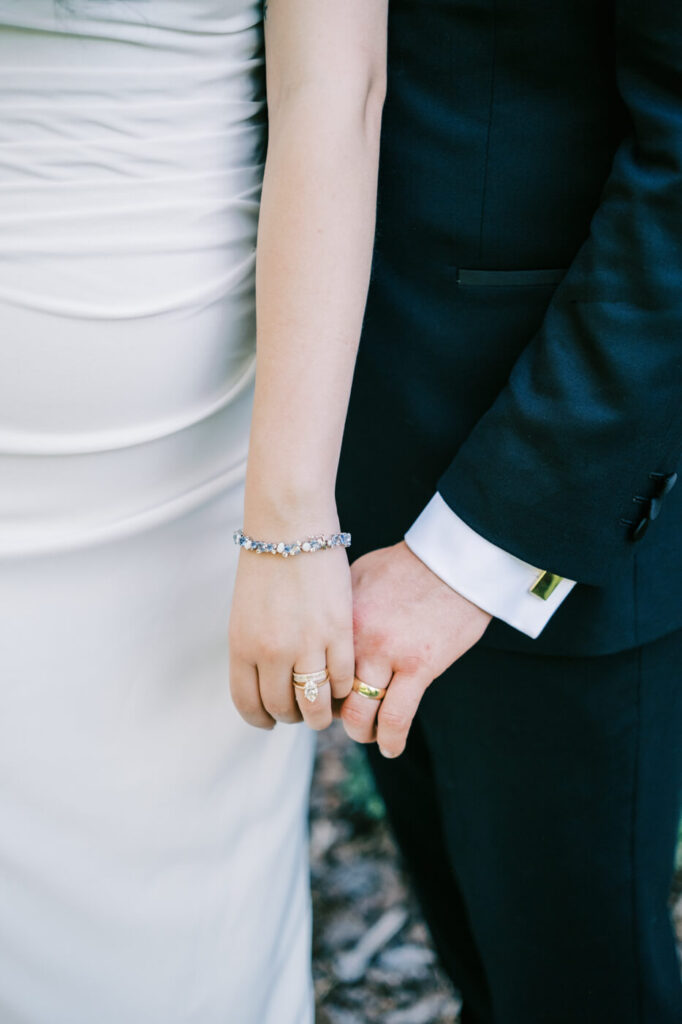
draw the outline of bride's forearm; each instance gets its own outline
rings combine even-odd
[[[379,136],[383,91],[380,83],[349,99],[349,90],[303,86],[278,102],[270,117],[270,131],[258,233],[256,281],[257,329],[257,378],[246,488],[245,525],[251,532],[294,529],[315,531],[335,528],[334,484],[369,279],[374,232]]]

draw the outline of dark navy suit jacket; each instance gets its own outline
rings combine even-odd
[[[482,642],[496,647],[562,654],[603,653],[641,644],[682,626],[682,486],[672,489],[682,442],[682,2],[678,0],[390,0],[388,90],[383,119],[376,244],[369,295],[340,466],[337,496],[343,528],[353,531],[353,556],[398,541],[437,488],[454,511],[480,534],[526,561],[579,581],[536,641],[495,620]]]

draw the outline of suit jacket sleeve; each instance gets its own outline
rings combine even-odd
[[[475,427],[439,481],[438,489],[451,508],[479,534],[524,560],[580,582],[602,585],[616,566],[631,556],[633,540],[644,534],[626,523],[654,522],[682,447],[682,4],[668,0],[617,0],[617,84],[630,115],[631,130],[618,149],[589,233],[553,297],[540,329],[518,359],[506,386]]]

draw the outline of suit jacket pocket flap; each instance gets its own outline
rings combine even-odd
[[[490,287],[556,285],[561,281],[566,272],[565,268],[521,270],[498,270],[457,268],[456,275],[457,284],[463,286],[479,286]]]

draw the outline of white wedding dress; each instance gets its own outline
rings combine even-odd
[[[303,726],[260,732],[241,723],[229,697],[227,624],[237,553],[231,533],[240,523],[254,368],[254,267],[257,215],[266,136],[261,1],[233,0],[0,0],[0,1024],[309,1024],[312,1020],[306,814],[313,739]]]

